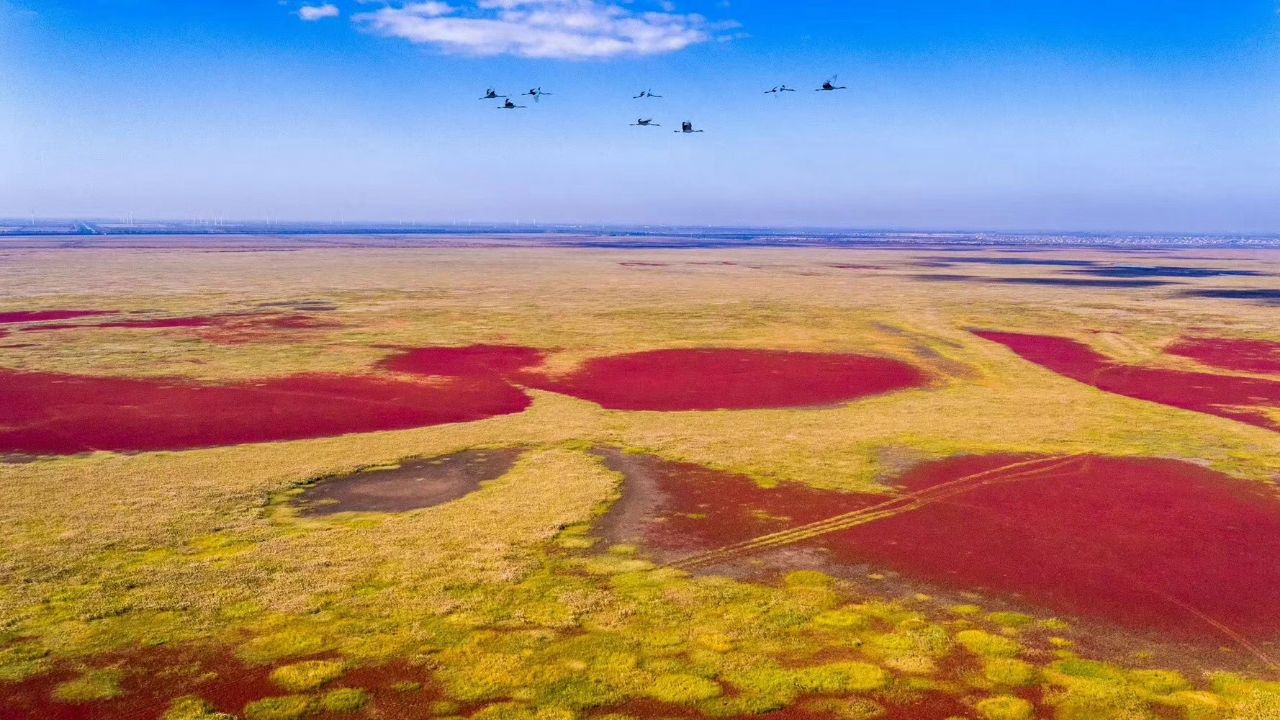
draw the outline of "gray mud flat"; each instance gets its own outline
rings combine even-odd
[[[499,478],[509,471],[521,454],[519,449],[470,450],[446,456],[408,461],[396,468],[365,471],[324,480],[304,491],[295,502],[302,516],[312,517],[332,515],[347,512],[395,513],[432,507],[458,499],[478,489],[483,482]]]
[[[621,544],[641,545],[660,562],[677,559],[681,554],[647,546],[646,535],[649,523],[661,522],[666,497],[659,485],[657,474],[663,470],[660,459],[645,455],[631,455],[614,448],[598,447],[592,451],[603,460],[607,468],[622,475],[624,479],[620,498],[596,524],[594,535],[610,545]]]

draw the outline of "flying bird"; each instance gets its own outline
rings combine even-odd
[[[497,94],[495,89],[489,88],[491,89],[487,89],[485,95],[479,99],[484,100],[489,100],[496,99],[505,98],[508,96]]]
[[[505,110],[524,109],[528,106],[516,105],[512,100],[508,99],[500,106],[496,109]]]
[[[535,102],[540,102],[540,98],[543,96],[551,96],[551,93],[547,93],[542,91],[541,87],[531,89],[522,95],[534,97]]]
[[[796,90],[789,87],[784,84],[780,86],[776,86],[769,90],[764,92],[764,94],[771,94],[777,97],[780,93],[789,92],[796,92]]]
[[[841,90],[845,90],[848,88],[844,86],[835,86],[833,83],[837,81],[838,77],[833,75],[831,79],[823,83],[821,87],[815,90],[819,92],[828,92]]]
[[[653,119],[646,119],[640,118],[630,126],[645,127],[661,127],[661,125],[653,122]]]
[[[639,95],[633,96],[633,99],[660,98],[664,96],[654,94],[652,90],[650,89],[641,91]]]
[[[682,124],[681,130],[675,132],[683,134],[701,133],[705,131],[701,130],[695,130],[692,123],[688,121],[684,121]]]

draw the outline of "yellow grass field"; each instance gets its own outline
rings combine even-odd
[[[608,250],[537,248],[380,249],[342,248],[221,252],[163,248],[0,250],[0,313],[71,308],[108,309],[150,318],[259,312],[264,303],[330,302],[321,326],[256,333],[235,342],[214,342],[190,329],[77,328],[28,333],[15,323],[0,341],[0,370],[241,384],[308,373],[393,376],[376,364],[406,348],[508,344],[543,350],[550,376],[566,376],[588,359],[661,349],[734,348],[870,355],[902,361],[926,374],[924,386],[818,407],[676,412],[608,410],[587,400],[533,388],[528,410],[471,422],[301,440],[162,451],[0,455],[0,718],[123,718],[293,720],[300,718],[474,718],[482,720],[746,717],[785,711],[790,719],[920,720],[1262,720],[1280,718],[1280,637],[1197,643],[1059,613],[998,590],[938,585],[895,567],[743,566],[718,572],[670,567],[643,546],[608,546],[592,528],[624,491],[624,478],[593,450],[608,447],[745,476],[766,489],[793,486],[895,497],[897,476],[924,463],[968,455],[1102,456],[1185,460],[1271,492],[1280,476],[1280,431],[1112,393],[1052,372],[970,332],[976,329],[1074,338],[1123,365],[1266,378],[1265,374],[1213,369],[1163,349],[1188,334],[1280,342],[1280,305],[1190,296],[1188,288],[1269,288],[1267,276],[1191,277],[1153,288],[1053,286],[982,281],[1057,275],[1062,267],[967,264],[950,268],[919,265],[944,252],[870,249]],[[511,470],[458,500],[422,510],[305,517],[292,504],[300,491],[324,478],[475,448],[523,448]],[[1167,255],[1052,250],[1035,258],[1275,271],[1279,252],[1208,250]],[[240,679],[253,697],[228,692]],[[1259,410],[1280,423],[1280,405]],[[928,281],[941,273],[971,278]]]

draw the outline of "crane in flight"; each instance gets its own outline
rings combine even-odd
[[[701,133],[705,131],[701,130],[695,130],[692,123],[688,121],[682,122],[681,130],[675,131],[677,133],[686,134]]]
[[[832,76],[832,78],[823,83],[821,87],[815,90],[818,92],[829,92],[842,90],[846,90],[848,87],[834,85],[838,78],[838,76]]]
[[[796,92],[796,90],[784,84],[779,86],[776,86],[769,90],[764,92],[764,94],[771,94],[777,97],[782,93],[789,92]]]
[[[543,96],[550,96],[553,94],[544,92],[540,87],[536,87],[521,95],[534,97],[535,102],[540,102],[540,98]]]
[[[643,90],[637,95],[632,97],[634,99],[663,98],[663,96],[652,93],[654,92],[650,89]]]
[[[639,118],[636,122],[631,124],[631,126],[640,127],[661,127],[661,125],[653,122],[653,119],[647,119]]]
[[[504,110],[524,109],[528,106],[516,105],[511,99],[507,99],[503,105],[499,105],[497,109]]]
[[[486,90],[486,91],[484,96],[479,100],[485,100],[500,99],[505,98],[508,96],[498,94],[495,89],[490,88]]]

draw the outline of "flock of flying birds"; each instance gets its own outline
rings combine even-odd
[[[494,88],[488,88],[481,100],[501,100],[505,101],[496,108],[502,110],[514,110],[525,109],[529,106],[516,104],[510,96],[498,94]],[[818,92],[834,92],[848,89],[847,87],[834,85],[839,76],[834,76],[813,91]],[[551,96],[553,93],[544,92],[540,86],[519,95],[519,97],[532,97],[535,102],[540,102],[542,97]],[[776,97],[783,93],[796,92],[795,89],[783,84],[764,91],[764,94]],[[680,130],[674,131],[679,134],[703,133],[702,129],[695,129],[691,121],[683,121]],[[664,96],[656,94],[649,88],[632,97],[632,100],[659,99]],[[638,118],[635,123],[631,123],[631,127],[662,127],[651,118]]]

